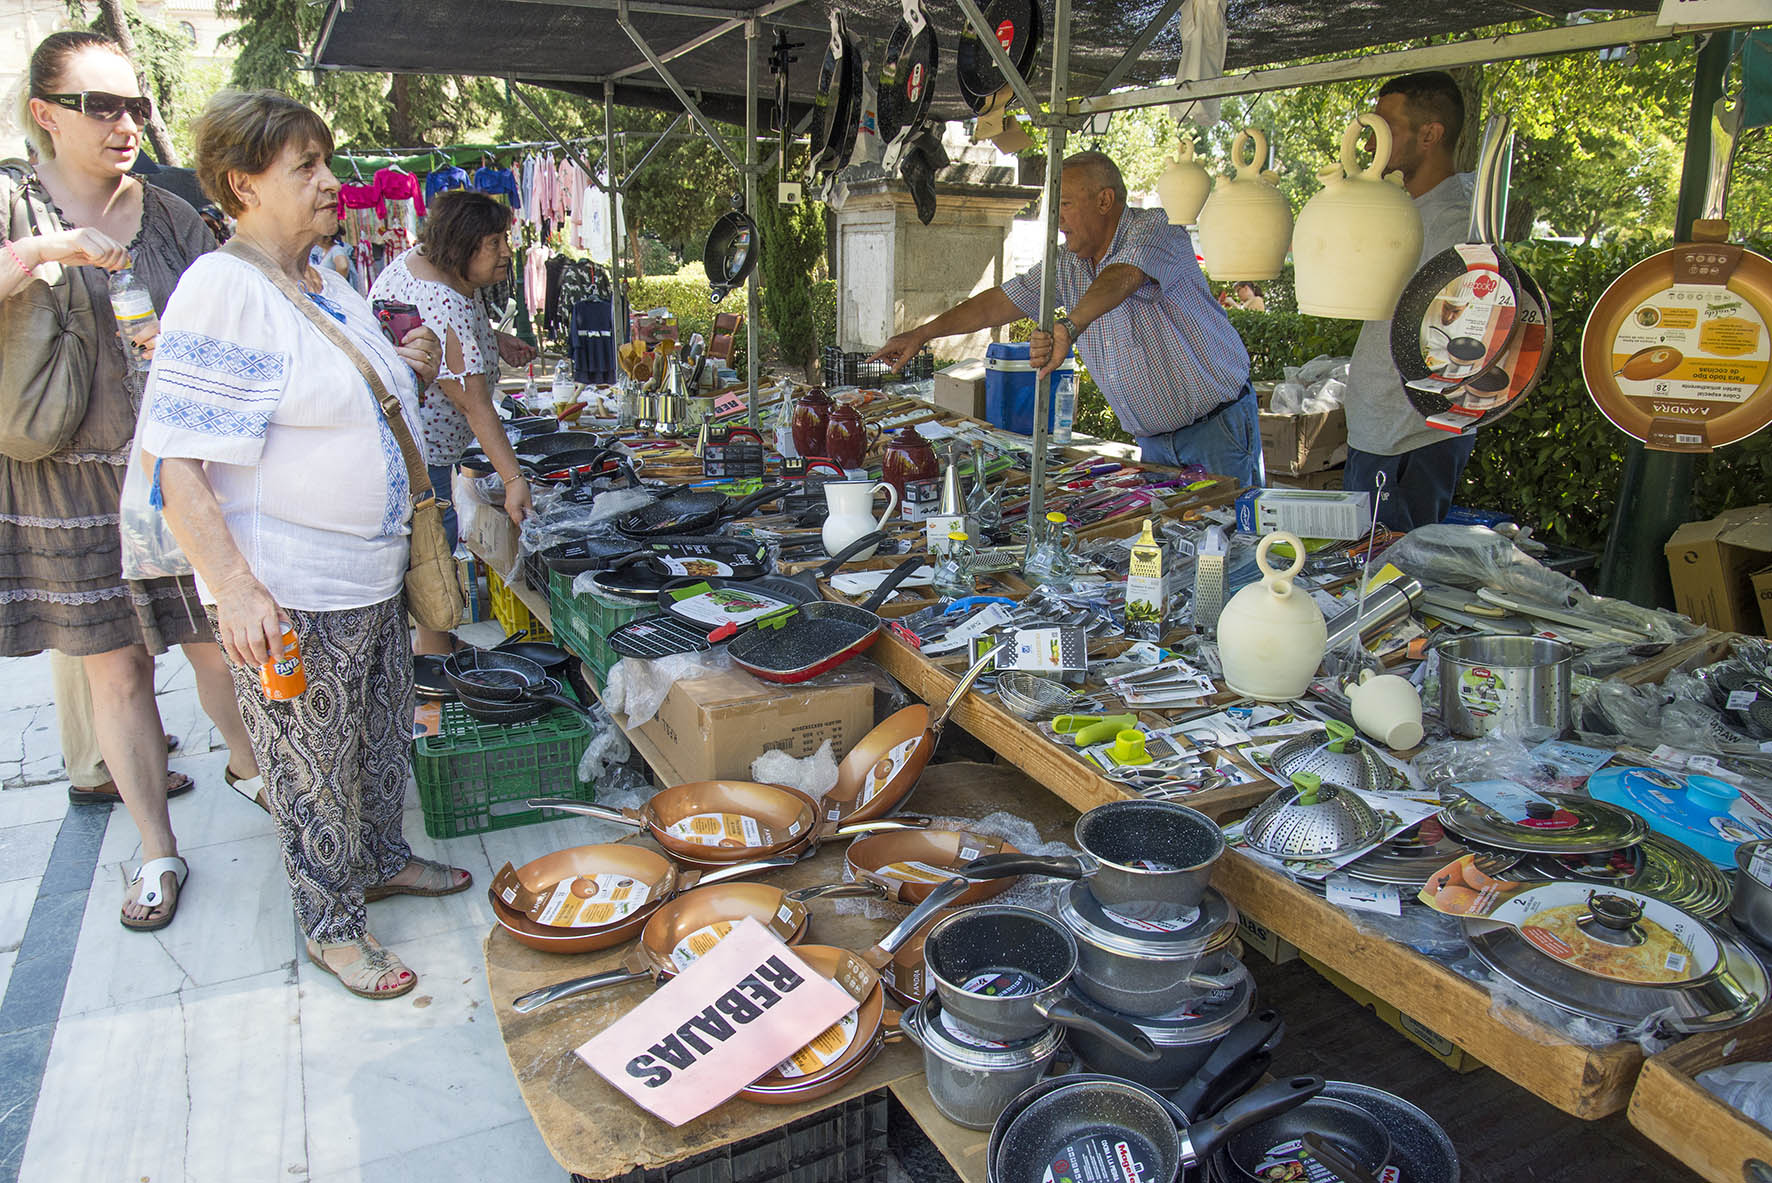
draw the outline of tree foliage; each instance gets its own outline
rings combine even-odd
[[[779,172],[771,172],[759,181],[757,207],[751,211],[761,233],[759,265],[763,315],[774,330],[784,363],[807,368],[817,356],[820,343],[814,313],[811,280],[825,249],[825,218],[823,205],[813,202],[784,206],[774,199]]]

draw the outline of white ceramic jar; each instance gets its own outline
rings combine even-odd
[[[1304,695],[1324,656],[1328,634],[1322,612],[1310,595],[1292,582],[1304,565],[1306,552],[1301,538],[1283,531],[1265,535],[1257,546],[1256,561],[1263,578],[1242,588],[1224,607],[1218,619],[1218,647],[1226,685],[1237,694],[1265,701],[1284,701]],[[1293,549],[1293,562],[1282,571],[1267,565],[1267,554],[1276,542],[1285,542]]]
[[[895,487],[886,482],[850,481],[831,481],[823,486],[828,508],[828,515],[821,529],[821,538],[828,554],[833,556],[863,536],[883,529],[897,507],[898,497]],[[872,509],[875,494],[881,491],[887,492],[889,503],[885,513],[876,517]],[[851,559],[860,560],[872,557],[877,548],[877,544],[857,552]]]
[[[1204,166],[1197,161],[1192,136],[1183,135],[1176,155],[1168,158],[1167,167],[1157,181],[1157,191],[1171,225],[1191,225],[1197,220],[1211,190],[1212,181]]]
[[[1386,320],[1392,318],[1398,300],[1419,264],[1424,232],[1416,204],[1404,189],[1401,173],[1382,174],[1393,145],[1387,123],[1367,112],[1350,124],[1342,137],[1340,163],[1318,174],[1325,186],[1301,209],[1292,242],[1298,309],[1307,314],[1359,320]],[[1363,127],[1374,131],[1375,144],[1372,162],[1361,169],[1356,154]]]
[[[1234,138],[1231,155],[1232,177],[1219,177],[1198,216],[1200,245],[1205,273],[1216,282],[1273,280],[1280,274],[1292,237],[1293,220],[1289,204],[1275,186],[1277,174],[1263,169],[1268,156],[1268,141],[1259,129],[1246,129]],[[1245,148],[1254,148],[1246,163]]]

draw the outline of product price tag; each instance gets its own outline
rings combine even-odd
[[[1695,772],[1707,775],[1718,775],[1721,771],[1719,763],[1715,757],[1707,755],[1695,755],[1688,758],[1686,762],[1686,767]]]
[[[1336,874],[1325,881],[1325,894],[1328,902],[1340,907],[1400,917],[1402,905],[1401,890],[1397,885],[1368,883],[1356,880],[1345,874]]]
[[[675,978],[575,1052],[585,1063],[650,1113],[675,1126],[706,1114],[807,1045],[808,1032],[821,1033],[855,1009],[858,999],[838,983],[819,975],[753,918],[747,918]]]
[[[1726,702],[1726,709],[1733,710],[1744,710],[1757,700],[1757,693],[1751,690],[1735,690],[1728,694]]]
[[[1535,803],[1555,806],[1547,798],[1524,785],[1505,779],[1454,782],[1454,787],[1511,821],[1518,822],[1528,818],[1528,806]]]

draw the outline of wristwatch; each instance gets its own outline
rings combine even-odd
[[[1059,315],[1056,319],[1056,324],[1064,326],[1073,344],[1077,341],[1082,331],[1071,319],[1068,315]]]

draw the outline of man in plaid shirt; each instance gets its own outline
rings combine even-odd
[[[1144,460],[1169,465],[1197,464],[1251,486],[1263,481],[1258,414],[1247,350],[1207,287],[1186,228],[1169,225],[1165,211],[1128,208],[1124,180],[1113,161],[1100,152],[1081,152],[1065,159],[1060,182],[1059,226],[1066,238],[1057,269],[1057,301],[1062,308],[1051,333],[1035,332],[1029,352],[1042,380],[1075,348],[1124,428],[1138,440]],[[1040,315],[1040,265],[967,300],[922,325],[894,337],[873,357],[899,368],[934,338],[973,332]]]

